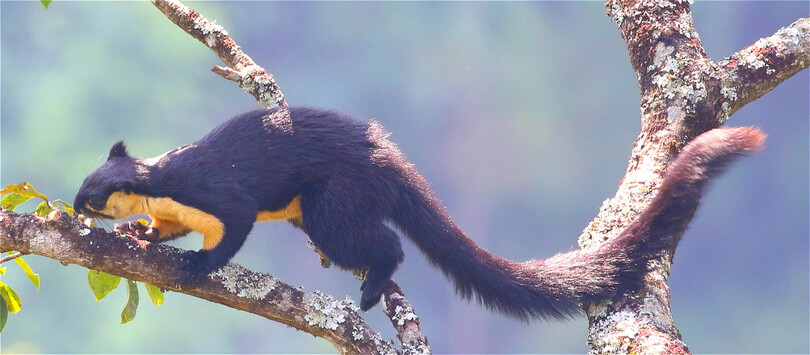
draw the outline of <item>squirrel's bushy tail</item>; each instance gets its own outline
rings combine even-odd
[[[689,143],[669,166],[657,195],[641,215],[616,239],[616,243],[629,246],[628,252],[631,257],[635,257],[658,252],[665,248],[675,248],[682,233],[696,211],[701,196],[708,181],[720,175],[737,158],[761,149],[767,135],[753,127],[732,127],[715,129],[702,134]]]
[[[671,165],[657,195],[646,210],[619,236],[594,249],[569,251],[543,260],[535,260],[519,263],[498,257],[481,248],[471,240],[454,224],[428,188],[426,181],[409,167],[406,172],[407,188],[403,189],[398,206],[392,216],[395,223],[424,253],[433,265],[438,266],[454,283],[458,292],[466,298],[475,298],[486,306],[518,318],[567,318],[580,312],[582,304],[610,298],[624,290],[635,289],[641,285],[643,275],[647,270],[647,260],[666,248],[674,246],[695,211],[705,183],[720,173],[735,157],[760,148],[766,136],[754,128],[725,128],[712,130],[698,137],[687,145]]]

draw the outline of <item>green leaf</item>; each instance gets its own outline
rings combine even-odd
[[[67,213],[71,216],[75,214],[75,210],[73,206],[70,204],[60,199],[56,199],[51,204],[53,208],[61,210]]]
[[[3,328],[4,328],[7,321],[8,315],[8,311],[5,304],[5,300],[4,299],[0,297],[0,333],[2,333]]]
[[[117,288],[121,280],[120,276],[111,275],[100,271],[93,270],[89,270],[88,276],[88,280],[90,287],[94,294],[97,301],[99,301],[112,291]]]
[[[38,291],[40,286],[40,276],[34,272],[26,262],[20,257],[13,259],[22,269],[31,282],[33,283]],[[13,252],[8,252],[8,254],[13,254]]]
[[[31,184],[27,182],[23,182],[23,183],[11,185],[8,185],[0,191],[0,194],[5,194],[9,193],[16,194],[26,197],[32,198],[37,197],[47,201],[48,199],[46,196],[36,191]]]
[[[144,283],[147,293],[153,303],[157,306],[161,306],[164,300],[164,296],[163,292],[159,287],[146,283]]]
[[[13,211],[19,205],[29,200],[31,197],[27,197],[17,194],[13,193],[3,197],[0,201],[0,208],[1,208]]]
[[[40,1],[45,8],[45,9],[49,9],[48,8],[52,0],[40,0]]]
[[[53,210],[48,202],[49,201],[43,201],[36,207],[35,212],[38,216],[43,217],[47,216]]]
[[[4,299],[7,311],[13,313],[17,313],[21,308],[21,301],[19,297],[14,290],[0,280],[0,295]]]
[[[40,198],[46,201],[48,200],[46,196],[36,191],[30,183],[26,182],[13,185],[8,185],[0,191],[0,195],[5,194],[10,194],[0,199],[0,208],[8,209],[13,211],[18,205],[34,197]]]
[[[127,303],[123,310],[121,314],[121,324],[127,323],[131,321],[135,318],[138,305],[139,299],[138,291],[136,282],[131,280],[127,280],[127,292],[128,298]]]

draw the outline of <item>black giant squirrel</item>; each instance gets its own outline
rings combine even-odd
[[[404,258],[398,234],[385,223],[389,220],[420,248],[430,262],[452,280],[459,294],[516,318],[568,318],[580,312],[584,304],[601,301],[640,287],[650,259],[661,255],[662,250],[672,246],[693,215],[705,183],[717,175],[736,157],[761,147],[765,136],[755,128],[725,128],[708,131],[689,143],[669,166],[660,189],[650,205],[618,236],[597,247],[557,254],[547,259],[515,262],[493,255],[473,242],[455,225],[421,175],[388,138],[389,134],[375,121],[363,122],[336,112],[304,107],[291,107],[288,112],[276,109],[257,110],[231,118],[194,143],[181,146],[154,158],[132,158],[121,141],[113,146],[105,163],[85,179],[74,201],[77,212],[99,218],[118,219],[137,214],[150,215],[151,226],[139,236],[158,243],[196,231],[204,235],[203,250],[187,252],[180,258],[181,284],[198,280],[228,262],[241,247],[256,221],[287,220],[303,227],[316,247],[340,268],[368,270],[362,286],[361,309],[368,310],[378,302],[386,284]]]

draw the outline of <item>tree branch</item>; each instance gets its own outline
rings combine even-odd
[[[810,65],[810,17],[798,20],[787,27],[779,29],[773,36],[761,39],[719,63],[725,72],[724,81],[725,88],[724,93],[728,103],[727,109],[730,114],[773,89],[779,84]]]
[[[241,88],[255,97],[261,106],[266,108],[275,106],[286,107],[287,103],[272,75],[263,68],[259,66],[247,55],[241,49],[222,26],[200,14],[194,10],[176,0],[152,0],[153,4],[168,18],[179,27],[214,51],[225,64],[234,71],[228,79],[234,81],[237,76]],[[222,67],[213,70],[222,76]]]
[[[180,287],[174,283],[180,275],[177,266],[182,250],[170,246],[154,244],[106,231],[101,228],[88,227],[63,212],[53,212],[45,218],[3,210],[0,213],[0,252],[15,250],[24,253],[31,253],[54,259],[65,265],[74,264],[154,285],[166,290],[178,292],[258,315],[284,324],[330,341],[341,353],[389,353],[393,351],[390,343],[385,341],[365,323],[353,301],[349,299],[340,301],[318,291],[311,292],[287,284],[268,274],[250,271],[234,263],[230,263],[194,285]]]
[[[430,354],[431,350],[426,336],[422,334],[419,325],[419,321],[417,316],[398,285],[390,280],[383,294],[383,312],[388,316],[397,332],[397,335],[402,345],[403,351],[408,354]]]
[[[707,57],[693,24],[688,0],[608,0],[605,5],[608,13],[617,23],[628,48],[631,62],[636,73],[641,91],[642,130],[634,145],[626,173],[614,197],[604,202],[597,216],[583,231],[578,242],[584,248],[594,247],[619,234],[645,209],[655,195],[667,166],[685,144],[697,136],[724,123],[729,115],[810,64],[809,55],[807,20],[800,20],[766,40],[761,40],[722,63],[716,63]],[[665,279],[683,229],[678,231],[666,255],[653,263],[642,290],[613,301],[586,307],[590,328],[588,341],[591,353],[654,353],[681,354],[689,352],[674,324],[669,306],[669,289]]]

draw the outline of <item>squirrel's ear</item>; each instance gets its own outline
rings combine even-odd
[[[109,160],[116,157],[129,157],[129,156],[123,141],[118,141],[118,142],[114,144],[109,153],[108,160]]]

